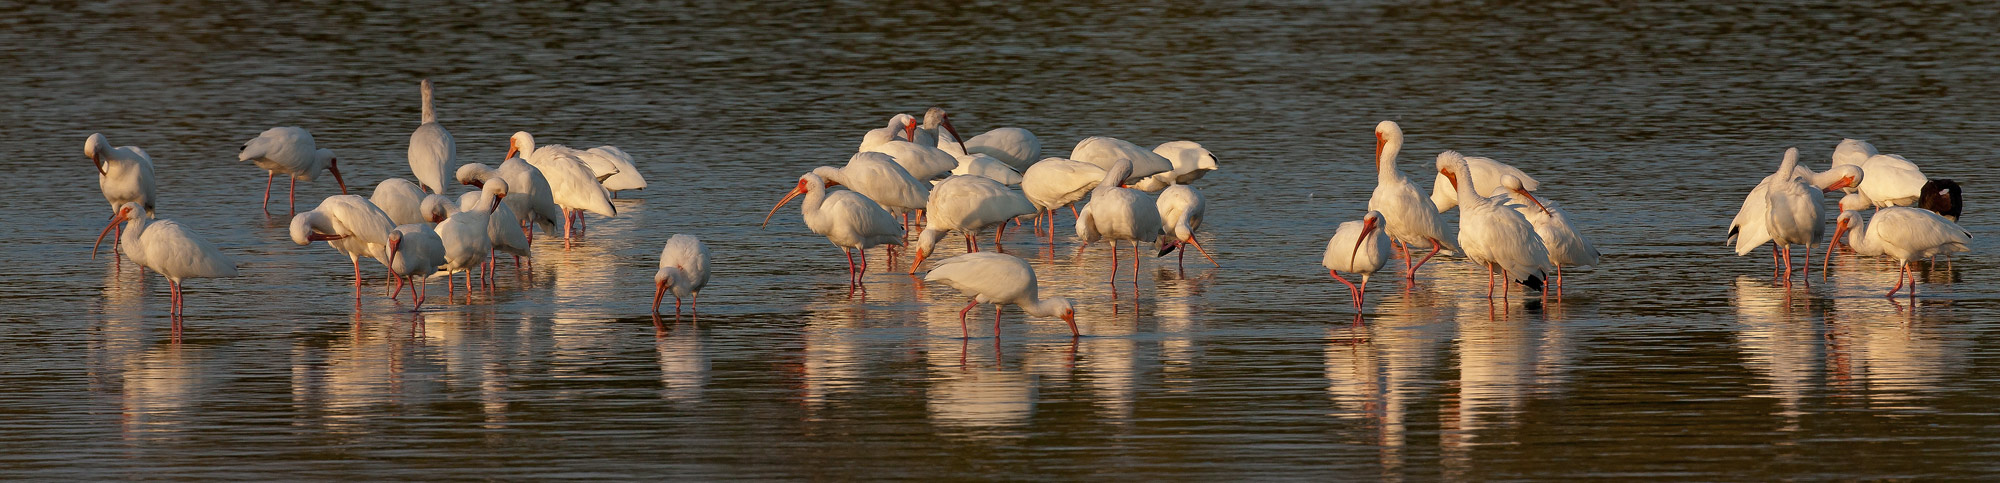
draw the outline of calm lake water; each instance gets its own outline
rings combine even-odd
[[[256,7],[177,2],[0,5],[0,127],[11,153],[0,166],[0,242],[13,261],[0,281],[0,478],[512,479],[637,477],[827,479],[1535,479],[1585,477],[1700,479],[1961,478],[2000,474],[2000,303],[1988,210],[2000,109],[2000,10],[1941,2],[1799,5],[1556,2],[1327,4],[1221,2],[1194,4],[959,2],[898,3],[520,4],[399,8],[339,2]],[[1204,240],[1224,266],[1146,260],[1140,283],[1114,299],[1101,274],[1110,254],[1063,238],[1050,250],[1014,230],[1008,250],[1034,259],[1046,291],[1076,299],[1083,338],[1009,307],[1000,339],[975,322],[973,340],[958,339],[959,293],[888,270],[869,274],[867,297],[848,298],[839,251],[805,229],[794,206],[759,230],[757,220],[808,168],[846,161],[864,130],[935,104],[950,109],[962,132],[1025,126],[1058,156],[1083,137],[1106,134],[1146,145],[1187,138],[1213,149],[1224,168],[1199,182],[1211,204]],[[541,237],[532,273],[503,270],[497,291],[415,313],[380,296],[381,267],[357,304],[343,258],[327,247],[291,244],[284,216],[257,212],[263,172],[233,159],[240,144],[270,126],[304,126],[334,150],[357,195],[385,177],[409,177],[402,153],[418,119],[417,80],[436,80],[439,112],[466,161],[498,162],[513,131],[572,146],[618,145],[636,156],[653,187],[630,195],[573,250]],[[1413,288],[1378,279],[1360,323],[1317,261],[1336,223],[1360,217],[1373,184],[1372,126],[1396,119],[1409,136],[1400,166],[1428,188],[1434,154],[1447,148],[1505,160],[1537,176],[1607,253],[1603,267],[1575,271],[1561,302],[1484,299],[1482,271],[1454,257],[1433,261]],[[1974,252],[1924,274],[1918,301],[1881,299],[1896,273],[1879,260],[1837,259],[1831,280],[1789,290],[1773,285],[1765,252],[1737,258],[1721,241],[1741,197],[1794,145],[1818,168],[1841,137],[1862,138],[1965,185]],[[91,132],[150,151],[159,168],[160,216],[192,225],[241,262],[242,278],[189,282],[185,338],[170,339],[165,280],[88,254],[106,213],[80,145]],[[699,322],[647,317],[658,247],[674,232],[700,235],[716,257]],[[325,179],[299,185],[301,210],[338,190]]]

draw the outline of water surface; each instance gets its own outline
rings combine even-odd
[[[789,3],[218,6],[198,3],[109,2],[70,7],[2,4],[0,130],[10,142],[0,206],[11,270],[1,279],[0,474],[7,477],[628,478],[644,476],[869,479],[926,477],[1536,479],[1569,476],[1705,479],[1974,477],[1996,473],[1996,324],[2000,317],[1985,209],[2000,72],[1996,11],[1942,2],[1804,5],[1220,2],[1204,3]],[[1034,259],[1046,291],[1075,298],[1085,338],[1009,308],[999,338],[976,316],[971,340],[958,339],[959,293],[885,270],[869,274],[866,297],[847,297],[838,251],[805,230],[794,207],[761,230],[756,221],[807,168],[844,162],[865,130],[932,105],[949,107],[962,131],[1029,127],[1056,156],[1087,135],[1111,135],[1146,145],[1191,138],[1215,151],[1224,168],[1199,182],[1211,204],[1204,240],[1224,265],[1146,260],[1137,287],[1103,282],[1109,253],[1064,239],[1046,249],[1017,229],[1008,251]],[[630,195],[573,250],[541,240],[532,272],[503,269],[496,291],[414,313],[380,296],[379,277],[356,302],[344,256],[287,241],[285,216],[257,213],[262,172],[233,159],[239,144],[271,126],[303,125],[334,150],[358,195],[385,177],[409,175],[403,158],[422,76],[437,81],[439,113],[467,161],[497,163],[513,131],[572,146],[618,145],[638,157],[654,187]],[[1373,182],[1371,127],[1397,119],[1409,137],[1400,166],[1428,186],[1434,153],[1448,148],[1508,161],[1536,175],[1607,253],[1603,267],[1575,271],[1562,301],[1487,301],[1479,269],[1454,258],[1435,260],[1413,287],[1378,278],[1360,322],[1316,261],[1336,223],[1360,217]],[[1878,260],[1837,259],[1831,280],[1789,290],[1773,284],[1763,252],[1736,258],[1720,241],[1742,195],[1794,145],[1817,167],[1842,137],[1862,138],[1966,185],[1975,252],[1924,273],[1918,301],[1881,299],[1896,274]],[[88,254],[106,213],[79,147],[93,131],[149,151],[160,168],[160,216],[195,226],[241,262],[242,278],[190,281],[184,338],[169,338],[164,280]],[[700,235],[716,254],[699,321],[646,316],[657,249],[674,232]],[[337,190],[325,179],[299,185],[302,210]]]

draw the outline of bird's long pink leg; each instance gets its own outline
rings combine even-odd
[[[351,264],[353,268],[355,293],[357,298],[360,296],[360,291],[362,284],[361,275],[358,266],[358,258],[351,259]]]
[[[394,300],[396,300],[403,288],[403,278],[395,275],[394,272],[391,272],[391,280],[394,285],[393,291],[390,292],[389,296]],[[415,294],[413,288],[413,297]]]
[[[1411,270],[1410,276],[1413,280],[1415,272],[1418,270],[1430,259],[1437,254],[1441,252],[1443,243],[1435,238],[1428,239],[1433,246],[1433,250],[1423,259],[1417,262]]]
[[[427,287],[427,284],[417,284],[415,280],[411,280],[412,288],[411,290],[416,300],[416,304],[412,311],[419,311],[425,300]]]
[[[263,198],[262,208],[265,213],[268,213],[268,202],[270,195],[271,182],[274,180],[275,172],[271,171],[267,177],[267,183]]]
[[[962,338],[969,339],[969,329],[966,322],[967,316],[970,310],[978,304],[978,302],[976,298],[971,301],[962,309],[960,314],[961,316]]]
[[[973,253],[977,252],[976,243],[972,233],[969,230],[961,233],[962,237],[966,244],[966,253]]]
[[[1350,290],[1350,297],[1353,305],[1359,310],[1360,305],[1360,299],[1357,293],[1359,289],[1352,283],[1339,275],[1336,270],[1329,269],[1329,274],[1335,279],[1346,285]]]
[[[1001,240],[1004,235],[1004,232],[1007,226],[1007,223],[1001,223],[997,228],[993,239],[995,251],[1005,252],[1001,244]]]
[[[288,214],[295,213],[296,177],[291,177],[288,186]]]
[[[1792,270],[1791,261],[1792,256],[1791,255],[1789,245],[1783,247],[1784,252],[1782,256],[1784,263],[1783,262],[1784,278],[1784,284],[1787,286],[1791,285]]]
[[[1564,279],[1562,273],[1562,266],[1557,263],[1555,267],[1556,271],[1556,293],[1559,300],[1562,292],[1562,283]]]
[[[562,210],[564,217],[564,229],[565,249],[567,250],[571,248],[572,244],[571,240],[572,232],[572,224],[571,209],[564,207]]]
[[[1356,293],[1356,303],[1357,313],[1361,310],[1365,301],[1365,293],[1369,280],[1368,276],[1364,275],[1363,281]]]
[[[1807,253],[1801,268],[1802,274],[1802,280],[1805,285],[1810,285],[1810,261],[1813,245],[1809,243],[1805,245]]]
[[[847,258],[849,274],[850,292],[855,284],[856,276],[855,277],[856,266],[854,262],[852,253],[849,249],[842,247],[843,251]]]
[[[1493,279],[1494,275],[1493,271],[1491,267],[1484,264],[1481,264],[1483,268],[1487,271],[1488,275],[1488,288],[1489,290],[1487,296],[1490,300],[1493,290]]]
[[[1136,287],[1139,282],[1139,263],[1142,256],[1140,255],[1141,251],[1139,248],[1139,241],[1135,239],[1132,242],[1134,256],[1132,257],[1133,269],[1133,280]]]
[[[1001,313],[1003,305],[999,303],[994,303],[995,313],[995,318],[993,334],[996,339],[996,344],[1000,334]]]
[[[1896,285],[1885,296],[1885,298],[1893,298],[1896,293],[1901,290],[1904,282],[1904,277],[1907,273],[1907,265],[1904,265],[1900,271],[1899,269],[1899,277]],[[1912,289],[1914,292],[1914,287]]]

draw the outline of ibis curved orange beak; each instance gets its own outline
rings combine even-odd
[[[1382,162],[1380,155],[1383,147],[1386,143],[1386,141],[1378,131],[1375,135],[1377,141],[1374,152],[1374,162],[1378,168],[1381,166]]]
[[[1081,336],[1076,324],[1073,311],[1065,311],[1061,318],[1068,324],[1072,331],[1073,337]]]
[[[801,180],[797,188],[790,192],[774,206],[760,225],[760,228],[768,225],[769,219],[774,215],[777,210],[799,195],[807,192],[805,180]]]
[[[1529,192],[1525,190],[1514,190],[1514,192],[1523,196],[1532,202],[1546,214],[1550,211],[1535,197]]]
[[[656,289],[653,301],[652,308],[653,313],[657,315],[659,311],[659,306],[664,293],[667,289],[666,280],[661,280],[656,282]]]
[[[1837,250],[1840,245],[1840,241],[1849,228],[1848,222],[1844,219],[1837,222],[1836,229],[1834,235],[1829,241],[1822,263],[1822,275],[1824,280],[1827,267],[1830,265],[1830,255]]]
[[[336,180],[339,185],[343,195],[348,194],[348,191],[345,185],[344,180],[337,166],[337,158],[330,158],[329,163],[327,168]]]
[[[1353,258],[1357,253],[1360,247],[1377,228],[1377,224],[1374,219],[1364,220],[1363,231],[1357,239],[1354,247],[1351,251],[1349,261],[1351,266]]]
[[[1847,176],[1842,178],[1822,191],[1831,192],[1854,186],[1853,180],[1853,176]]]
[[[909,274],[913,275],[918,272],[919,267],[924,260],[926,260],[929,254],[929,250],[919,250],[914,260],[910,265],[910,269]]]
[[[101,159],[101,153],[93,153],[90,157],[100,175],[108,174],[106,170],[103,167]]]
[[[93,243],[92,259],[94,260],[98,249],[104,236],[112,231],[115,226],[119,223],[129,219],[131,210],[129,207],[123,207],[111,220],[95,239]]]
[[[954,141],[960,146],[962,152],[970,154],[965,145],[962,138],[955,129],[950,120],[948,114],[942,117],[942,127],[953,136]]]

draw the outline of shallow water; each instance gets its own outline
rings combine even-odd
[[[1997,12],[1939,1],[1806,6],[1546,3],[1481,5],[1264,3],[1019,5],[1013,2],[676,5],[523,4],[390,10],[355,4],[243,7],[125,2],[76,7],[0,6],[4,132],[11,148],[0,209],[12,269],[0,282],[7,327],[0,338],[0,477],[506,478],[679,476],[844,479],[1052,476],[1533,479],[1566,476],[1708,479],[1962,477],[1995,474],[1999,359],[1989,350],[2000,326],[1982,167],[1990,167],[2000,46],[1987,41]],[[1106,250],[1061,240],[1050,250],[1016,229],[1007,249],[1034,259],[1046,291],[1076,299],[1084,338],[1009,308],[998,339],[976,309],[971,341],[951,330],[962,296],[893,271],[870,273],[866,297],[847,297],[839,252],[805,230],[793,206],[762,230],[756,222],[805,169],[844,162],[866,128],[941,104],[968,135],[1004,125],[1033,129],[1053,156],[1090,134],[1147,144],[1193,138],[1216,152],[1224,168],[1199,182],[1211,205],[1204,238],[1224,266],[1147,259],[1138,284],[1105,285]],[[338,153],[351,188],[364,196],[380,178],[409,175],[402,154],[418,116],[416,80],[437,81],[439,111],[466,161],[497,162],[512,131],[571,146],[617,145],[637,156],[654,187],[629,196],[572,251],[541,237],[531,273],[502,270],[497,290],[416,313],[380,296],[380,266],[357,303],[338,253],[288,242],[284,216],[256,212],[262,173],[232,158],[241,142],[274,125],[303,125]],[[1377,279],[1360,323],[1316,261],[1335,224],[1359,217],[1373,185],[1371,127],[1382,118],[1400,121],[1408,136],[1401,169],[1422,176],[1443,148],[1509,161],[1540,178],[1607,253],[1603,267],[1575,271],[1562,301],[1484,299],[1479,269],[1454,258],[1433,261],[1413,288]],[[1720,243],[1737,203],[1791,145],[1819,167],[1840,137],[1860,137],[1966,185],[1974,252],[1925,273],[1917,302],[1880,298],[1897,275],[1876,260],[1838,259],[1830,280],[1788,290],[1772,284],[1766,254],[1736,257]],[[190,281],[184,338],[170,339],[164,281],[88,252],[105,214],[79,145],[92,131],[149,151],[160,168],[160,216],[192,225],[241,262],[242,278]],[[657,249],[674,232],[700,235],[716,254],[699,321],[646,316]],[[301,210],[338,190],[325,178],[298,186]]]

